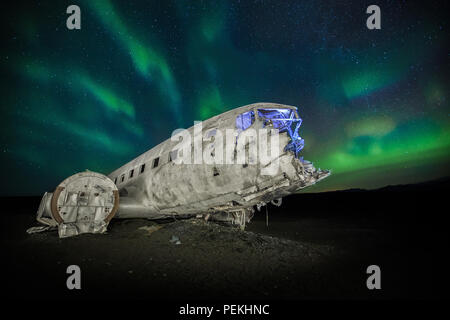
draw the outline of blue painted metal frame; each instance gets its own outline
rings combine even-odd
[[[299,129],[303,120],[299,117],[297,118],[294,110],[290,109],[258,109],[258,114],[259,118],[266,120],[270,120],[275,128],[279,130],[280,133],[287,132],[291,140],[285,147],[284,151],[290,151],[294,152],[296,157],[300,159],[299,153],[303,149],[304,145],[304,140],[299,135]],[[264,121],[264,125],[268,125],[266,121]]]

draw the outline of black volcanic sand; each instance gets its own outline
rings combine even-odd
[[[269,206],[269,228],[265,224],[265,208],[257,214],[244,232],[236,228],[196,219],[171,221],[127,220],[113,220],[106,234],[98,235],[87,234],[71,238],[59,239],[56,231],[29,235],[24,231],[35,224],[34,215],[40,198],[4,199],[11,205],[13,214],[4,213],[1,217],[3,257],[2,266],[4,291],[11,297],[32,298],[146,298],[188,301],[192,299],[232,299],[367,298],[429,298],[442,297],[446,272],[443,266],[448,238],[442,212],[438,210],[442,192],[448,190],[448,180],[429,184],[390,188],[374,191],[353,191],[316,194],[298,194],[285,198],[281,208]],[[80,265],[82,273],[82,291],[70,291],[66,289],[66,267],[72,264]],[[382,290],[370,291],[366,288],[366,267],[372,264],[380,265],[382,274]],[[172,236],[179,237],[181,244],[170,242]]]

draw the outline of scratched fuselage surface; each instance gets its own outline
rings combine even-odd
[[[285,148],[292,140],[288,133],[279,133],[279,146],[278,169],[273,175],[262,174],[265,166],[258,162],[254,164],[214,164],[176,163],[170,160],[170,154],[179,141],[167,140],[109,174],[109,178],[116,182],[120,196],[120,205],[116,217],[121,218],[143,217],[153,219],[181,215],[203,215],[219,216],[219,214],[245,212],[248,221],[255,205],[260,206],[313,184],[329,175],[329,171],[315,169],[311,163],[302,159],[294,152]],[[224,132],[228,129],[236,129],[236,117],[252,110],[256,118],[249,128],[257,130],[266,126],[262,117],[257,115],[259,109],[291,109],[297,116],[295,107],[270,103],[256,103],[231,110],[202,122],[202,135],[213,130]],[[194,127],[190,127],[187,131],[195,138]],[[211,141],[203,141],[202,146],[204,150]],[[238,135],[238,139],[245,135]]]

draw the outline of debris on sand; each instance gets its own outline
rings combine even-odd
[[[176,245],[180,245],[181,243],[181,242],[178,236],[172,235],[171,239],[168,241],[175,244]]]
[[[35,226],[37,227],[32,227],[27,229],[26,232],[29,234],[40,233],[45,231],[54,229],[53,227],[49,226]]]
[[[139,228],[138,229],[138,230],[142,230],[146,231],[148,236],[150,236],[153,232],[157,231],[162,228],[162,225],[151,225],[149,226],[143,226]]]

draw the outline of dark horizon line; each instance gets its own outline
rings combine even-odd
[[[428,185],[435,185],[449,183],[450,181],[450,176],[446,176],[431,180],[426,180],[426,181],[408,184],[396,184],[394,185],[390,184],[379,188],[373,189],[357,188],[353,188],[340,190],[317,192],[311,192],[303,193],[299,192],[293,194],[297,195],[313,195],[322,194],[341,193],[364,192],[370,192],[389,191],[389,189],[398,189],[412,187],[424,187]],[[42,195],[0,195],[0,199],[11,198],[31,198],[42,197]]]

